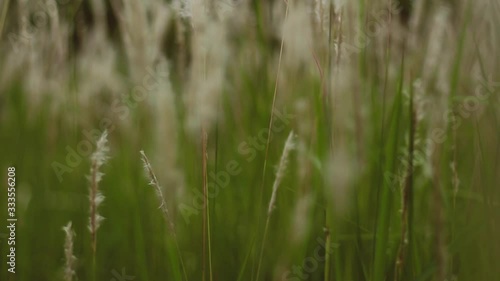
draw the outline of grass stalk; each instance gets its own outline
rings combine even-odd
[[[169,228],[170,233],[173,237],[174,244],[177,252],[180,264],[184,277],[186,281],[188,281],[187,274],[182,256],[179,245],[174,222],[169,212],[165,199],[163,195],[162,188],[155,174],[151,164],[144,151],[140,151],[141,157],[144,165],[144,169],[147,177],[150,181],[149,185],[151,185],[155,189],[157,197],[160,203],[160,208],[164,216],[164,218]]]
[[[61,229],[65,232],[65,241],[64,248],[65,264],[63,278],[64,281],[73,281],[76,274],[75,272],[76,258],[73,253],[74,243],[74,238],[75,234],[72,228],[72,223],[71,221]]]
[[[284,37],[282,37],[280,45],[280,49],[278,61],[278,66],[273,94],[273,98],[271,108],[271,115],[269,121],[268,132],[268,136],[266,140],[266,144],[264,161],[263,165],[262,174],[261,188],[260,189],[261,193],[260,202],[262,202],[263,195],[264,193],[265,177],[267,165],[267,161],[271,136],[272,125],[273,126],[275,106],[278,90],[279,79],[282,62],[282,58],[284,46]],[[284,0],[286,5],[285,16],[285,22],[289,14],[288,13],[289,9],[288,0]],[[260,219],[260,214],[259,217]]]
[[[208,154],[207,150],[208,140],[208,135],[205,129],[202,129],[202,157],[203,186],[202,184],[204,201],[203,218],[203,280],[205,277],[206,268],[205,270],[206,258],[206,250],[208,245],[208,257],[209,277],[209,281],[213,281],[212,268],[211,240],[210,215],[210,209],[208,193]]]
[[[261,268],[266,239],[267,239],[268,232],[271,215],[275,207],[278,189],[284,176],[288,163],[289,154],[294,147],[294,135],[292,130],[289,135],[286,141],[280,161],[273,186],[271,197],[268,208],[266,222],[263,235],[260,253],[257,270],[256,276],[256,280],[259,280],[259,276]]]
[[[276,80],[274,85],[273,100],[271,107],[271,117],[269,117],[269,125],[267,129],[266,149],[266,153],[264,157],[264,164],[262,168],[262,183],[260,188],[261,200],[264,196],[264,188],[266,173],[267,161],[267,157],[269,154],[269,144],[271,140],[271,131],[273,127],[274,115],[274,110],[276,103],[276,98],[278,94],[278,89],[279,79],[281,67],[281,62],[283,55],[283,49],[285,44],[285,40],[284,36],[281,40],[280,48],[280,52],[278,60],[278,70],[276,74]],[[285,14],[285,22],[288,17],[288,0],[285,0],[286,7]]]
[[[331,262],[331,255],[330,250],[326,250],[325,253],[325,261],[324,276],[324,280],[326,281],[330,280]],[[327,249],[331,249],[331,239],[330,230],[328,227],[329,224],[328,219],[328,212],[326,212],[326,222],[325,232],[326,240],[326,244],[325,248]]]
[[[89,179],[90,183],[89,197],[90,207],[89,227],[91,238],[92,262],[92,276],[93,280],[97,280],[96,256],[97,246],[97,231],[101,223],[104,218],[98,213],[98,207],[104,201],[104,197],[99,190],[99,184],[102,178],[103,174],[100,170],[103,164],[107,161],[108,157],[109,148],[107,145],[107,131],[104,131],[96,143],[96,150],[91,156],[91,166]]]
[[[265,180],[270,141],[271,139],[271,132],[273,124],[274,118],[275,105],[278,91],[279,79],[281,70],[283,53],[284,45],[284,36],[282,36],[280,44],[280,50],[278,60],[278,66],[276,76],[274,89],[273,94],[273,98],[271,108],[271,114],[269,120],[268,133],[266,141],[265,150],[264,161],[262,171],[262,177],[260,189],[260,192],[258,196],[258,202],[257,206],[261,206],[263,201],[264,193]],[[286,8],[285,9],[285,17],[283,25],[284,25],[288,17],[289,7],[288,0],[284,0]],[[262,256],[260,255],[257,267],[257,271],[256,280],[258,280],[259,276]],[[259,213],[257,219],[257,225],[260,225],[261,213]],[[267,221],[264,232],[266,236],[267,231]],[[259,4],[259,1],[255,2]],[[262,255],[262,250],[260,254]]]
[[[388,231],[390,223],[392,199],[391,188],[389,181],[383,181],[377,200],[377,210],[375,230],[374,256],[373,281],[381,281],[385,280],[387,261],[387,256],[386,252],[388,243]],[[404,72],[405,66],[404,59],[405,55],[403,50],[401,61],[399,82],[397,93],[392,106],[387,145],[385,146],[386,156],[384,162],[383,169],[387,172],[394,174],[396,165],[396,158],[399,141],[398,137],[400,128],[400,119],[402,108],[402,93],[404,78]]]

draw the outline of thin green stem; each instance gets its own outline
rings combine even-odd
[[[263,236],[259,258],[257,270],[256,279],[254,280],[258,281],[259,279],[259,278],[261,267],[263,256],[265,245],[266,240],[269,226],[270,218],[270,216],[268,216],[266,222]]]

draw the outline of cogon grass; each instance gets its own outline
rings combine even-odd
[[[179,190],[175,178],[170,177],[176,167],[186,176],[186,186],[200,183],[200,153],[198,139],[190,143],[185,125],[194,120],[196,133],[205,119],[196,116],[208,116],[215,122],[220,115],[220,127],[214,130],[229,138],[221,138],[215,154],[220,160],[203,165],[208,170],[228,158],[237,158],[243,156],[228,148],[256,127],[273,124],[275,106],[289,105],[299,97],[312,102],[314,109],[309,122],[300,112],[296,114],[301,119],[294,125],[301,136],[311,136],[310,145],[299,163],[305,163],[309,158],[315,161],[303,182],[293,182],[295,190],[299,185],[314,188],[320,202],[326,194],[320,193],[328,182],[323,181],[322,168],[330,158],[326,157],[330,146],[333,151],[346,146],[344,155],[334,154],[340,166],[346,168],[344,158],[364,168],[354,178],[353,208],[346,209],[345,221],[332,216],[347,190],[339,189],[337,197],[329,196],[333,204],[324,208],[311,207],[309,215],[297,211],[300,221],[305,222],[297,228],[312,234],[292,246],[304,248],[304,252],[292,248],[275,247],[278,251],[272,253],[268,249],[271,241],[266,241],[265,264],[291,254],[307,254],[310,238],[320,233],[323,220],[326,221],[326,242],[348,241],[332,254],[326,253],[324,280],[387,280],[393,278],[395,262],[401,257],[396,280],[429,279],[429,275],[437,275],[434,279],[500,280],[497,268],[493,265],[500,252],[498,245],[475,247],[469,241],[493,241],[498,232],[498,192],[494,187],[498,180],[498,138],[495,132],[499,130],[498,113],[494,108],[497,100],[493,92],[485,109],[487,114],[476,114],[466,108],[452,106],[471,93],[473,82],[468,72],[478,64],[476,53],[488,57],[483,72],[498,76],[498,55],[494,48],[499,38],[488,35],[498,34],[498,22],[488,22],[489,12],[495,11],[484,1],[469,1],[476,16],[465,24],[462,32],[468,35],[459,40],[461,52],[457,52],[456,33],[460,32],[465,1],[457,1],[456,5],[437,10],[434,21],[432,10],[443,3],[415,1],[407,32],[403,31],[408,36],[408,68],[397,70],[399,47],[398,24],[388,12],[383,21],[392,24],[387,36],[385,28],[379,27],[380,36],[373,36],[368,44],[361,40],[362,48],[349,58],[342,47],[354,39],[364,39],[356,34],[374,16],[369,14],[387,1],[346,2],[340,10],[337,4],[345,1],[316,1],[321,13],[330,18],[321,18],[318,21],[331,22],[329,30],[322,31],[330,36],[324,48],[313,39],[314,53],[302,52],[300,57],[290,54],[294,50],[303,51],[293,40],[285,42],[282,69],[278,69],[280,52],[279,35],[254,45],[260,28],[266,33],[274,33],[268,27],[280,24],[282,17],[265,18],[274,11],[266,10],[266,4],[251,3],[260,7],[259,16],[244,22],[248,27],[232,28],[218,23],[205,31],[189,27],[193,25],[190,21],[206,22],[196,15],[184,22],[181,18],[175,28],[188,30],[174,34],[185,40],[171,51],[173,35],[165,36],[159,31],[157,39],[154,23],[164,21],[156,4],[145,4],[142,11],[132,9],[136,4],[127,1],[125,7],[114,1],[115,13],[125,17],[123,22],[129,25],[118,31],[118,35],[93,36],[93,29],[101,29],[98,23],[88,26],[90,33],[74,35],[72,30],[65,32],[68,17],[74,17],[61,9],[61,33],[58,35],[54,29],[38,28],[37,34],[33,34],[33,49],[28,50],[19,44],[18,55],[6,52],[5,69],[2,63],[1,118],[8,121],[1,136],[11,135],[13,132],[33,140],[33,146],[5,141],[14,152],[25,147],[33,157],[16,160],[26,176],[19,179],[30,183],[33,179],[40,181],[40,192],[47,192],[52,179],[40,173],[33,160],[40,160],[42,167],[65,149],[58,148],[58,143],[72,142],[81,125],[103,117],[102,113],[114,120],[120,114],[113,110],[106,112],[109,104],[105,91],[93,86],[114,84],[105,81],[119,81],[123,88],[136,69],[140,75],[142,66],[150,63],[149,59],[160,59],[164,55],[174,63],[179,57],[187,58],[174,77],[172,93],[161,84],[149,101],[140,105],[119,103],[130,117],[127,126],[116,126],[123,150],[117,156],[121,160],[119,168],[113,167],[115,177],[106,176],[106,186],[137,183],[138,161],[129,161],[138,149],[135,146],[145,135],[158,135],[150,157],[162,160],[156,183],[161,182],[167,190],[172,186]],[[144,214],[144,207],[128,188],[105,189],[106,198],[117,196],[136,218],[106,228],[114,233],[114,239],[135,245],[128,252],[126,248],[114,249],[108,239],[99,239],[97,257],[99,266],[103,266],[101,280],[112,278],[105,276],[112,267],[128,266],[126,271],[140,275],[141,280],[148,280],[147,276],[159,276],[168,280],[182,280],[180,271],[160,267],[171,260],[161,255],[167,250],[174,260],[178,259],[171,239],[159,246],[152,242],[163,238],[155,230],[173,228],[183,243],[180,243],[189,277],[196,280],[207,260],[205,254],[202,259],[202,242],[212,234],[214,280],[235,280],[236,273],[241,277],[238,280],[251,279],[244,276],[251,271],[255,280],[255,269],[259,260],[260,241],[255,250],[253,241],[261,239],[266,215],[271,216],[269,239],[275,230],[272,224],[279,222],[286,226],[288,216],[285,212],[268,212],[271,190],[261,192],[255,176],[268,171],[254,162],[244,166],[231,185],[242,188],[228,188],[224,194],[206,201],[206,232],[202,235],[201,217],[198,223],[175,227],[175,206],[169,204],[170,218],[167,224],[150,225],[140,220],[142,216],[166,216],[161,211]],[[422,90],[433,105],[416,113],[427,113],[417,132],[421,130],[431,149],[427,158],[435,163],[426,175],[418,159],[423,154],[414,149],[412,162],[408,153],[403,160],[396,152],[408,147],[404,141],[397,141],[408,131],[406,108],[401,105],[395,76],[400,73],[407,81],[410,73],[423,82]],[[61,252],[63,240],[43,239],[40,243],[42,223],[33,220],[22,229],[28,233],[40,233],[29,240],[24,249],[42,252],[47,260],[56,260],[63,256]],[[394,176],[406,171],[401,179],[414,177],[414,219],[411,221],[412,200],[403,199],[403,215],[396,213],[400,196],[386,189],[394,184],[381,183],[383,171]],[[216,45],[215,37],[206,34],[224,35],[231,57],[227,62],[228,69],[222,67],[213,73],[214,83],[203,80],[212,78],[210,71],[215,63],[217,67],[224,66],[215,60],[207,60],[207,51],[219,51],[215,49],[202,51],[200,39],[214,40],[207,45]],[[25,252],[18,254],[26,269],[18,280],[51,280],[53,275],[50,266],[40,266],[38,255],[31,257]],[[83,38],[80,48],[70,46],[70,56],[63,56],[59,64],[51,64],[58,53],[51,56],[53,45],[44,38],[65,38],[64,43],[71,42],[72,37]],[[287,68],[299,58],[304,64],[314,56],[319,69],[323,71],[321,84],[317,73],[309,76],[310,71],[301,71],[307,75],[301,76]],[[8,16],[4,31],[16,33],[15,18],[9,15],[29,15],[30,9],[16,13],[19,5],[1,12]],[[58,104],[49,104],[52,116],[46,117],[45,110],[38,115],[35,109],[41,104],[30,96],[34,87],[40,100],[60,100]],[[444,111],[458,109],[461,127],[456,122],[440,124]],[[108,210],[95,208],[95,211],[105,212],[106,218],[119,215],[117,200],[107,200]],[[280,77],[280,91],[287,93],[280,97],[273,96],[271,81],[277,67]],[[56,204],[47,204],[46,200],[30,200],[28,216],[48,205],[52,209]],[[272,265],[262,264],[260,279],[269,278],[280,269]],[[292,0],[290,0],[290,25],[298,26],[297,22],[308,19],[301,12],[299,21]],[[13,90],[13,69],[20,69],[19,82],[29,90]],[[253,11],[248,0],[238,10],[238,19]],[[265,159],[269,161],[267,150],[282,150],[281,144],[267,141]],[[49,90],[51,85],[70,88],[70,96]],[[43,223],[61,233],[57,216]],[[123,255],[101,264],[100,260],[115,250]],[[191,93],[195,98],[203,92],[203,98],[184,105],[183,98]],[[60,196],[60,209],[74,202],[69,196]],[[438,141],[425,134],[427,129],[439,128]],[[9,149],[2,158],[4,166],[10,159],[18,159]],[[279,201],[279,209],[290,210],[295,202]],[[87,225],[87,213],[84,214],[84,222],[73,220],[75,230]],[[40,130],[31,130],[30,118],[24,116],[35,116]],[[274,8],[284,14],[284,2],[274,1]],[[73,76],[62,74],[72,67],[72,60],[78,70]],[[74,21],[75,29],[87,30],[87,24]],[[173,201],[165,188],[160,201]],[[131,43],[122,40],[130,30],[133,36]],[[405,189],[404,198],[411,198],[411,188]],[[302,121],[311,132],[305,133],[300,128]],[[215,87],[196,92],[203,84]],[[44,74],[48,66],[57,65],[52,72]],[[350,87],[344,87],[332,79],[333,76]],[[169,124],[171,120],[179,122],[179,129]],[[297,39],[303,31],[292,29]],[[80,182],[81,178],[68,177],[66,180]],[[256,211],[261,221],[253,224]],[[81,260],[91,260],[89,243],[89,256],[82,256]],[[120,225],[131,231],[116,231]],[[285,239],[276,244],[281,246],[290,241]],[[81,250],[77,243],[74,244],[79,257]],[[169,41],[166,53],[162,41]],[[144,56],[151,45],[151,57]],[[155,197],[151,208],[159,207]],[[318,270],[311,279],[320,279]],[[270,189],[272,181],[261,185]],[[372,261],[373,252],[377,251],[376,262]],[[319,94],[320,86],[324,88],[322,98]],[[449,101],[446,94],[454,89]],[[124,51],[115,53],[109,49],[120,49]],[[248,233],[258,232],[258,239]],[[195,65],[198,76],[192,77]],[[152,36],[143,36],[142,32],[150,32]],[[19,190],[30,191],[30,185]],[[173,262],[173,268],[179,268],[178,262]],[[246,264],[252,264],[252,270],[247,270]],[[131,263],[138,264],[136,268],[129,268]],[[212,156],[214,146],[207,149]],[[173,150],[184,157],[175,157]],[[401,247],[401,255],[397,252],[398,243]],[[189,50],[197,49],[194,57]],[[151,38],[151,42],[136,39]],[[146,114],[157,106],[153,114]],[[0,271],[0,280],[6,279]],[[98,61],[110,54],[109,59]],[[209,125],[206,132],[213,133]],[[53,149],[44,150],[46,144]],[[256,21],[260,24],[256,28],[253,25]],[[375,278],[368,275],[377,272]],[[359,21],[358,28],[352,25]],[[278,126],[269,126],[270,131]],[[403,243],[408,236],[408,244]]]
[[[90,174],[88,177],[90,184],[89,192],[90,210],[89,224],[88,226],[91,236],[91,245],[95,263],[95,258],[97,246],[97,231],[104,219],[98,212],[98,208],[105,198],[99,190],[99,184],[102,179],[103,174],[100,170],[102,166],[108,159],[109,148],[107,145],[107,131],[104,131],[96,143],[96,151],[90,156],[91,162]]]
[[[71,221],[61,229],[65,232],[64,254],[65,258],[65,263],[63,275],[63,281],[70,281],[74,280],[75,274],[76,257],[75,257],[73,252],[74,242],[74,238],[75,234],[72,228],[72,223]]]
[[[173,221],[171,217],[165,200],[160,186],[155,174],[149,161],[147,157],[144,152],[145,151],[140,151],[143,163],[146,176],[150,180],[149,184],[153,187],[156,193],[158,200],[160,203],[159,207],[164,215],[165,219],[168,224],[170,230],[175,234],[175,229]]]
[[[267,236],[271,215],[275,207],[278,189],[282,181],[288,166],[288,160],[290,152],[294,149],[295,145],[294,138],[294,134],[292,130],[289,135],[286,141],[280,161],[276,174],[275,180],[273,184],[272,192],[268,207],[267,216],[261,247],[256,276],[256,280],[259,280],[259,276],[262,262],[263,254],[265,247],[265,243]]]
[[[162,188],[159,183],[148,158],[147,157],[144,151],[141,150],[140,152],[143,163],[146,176],[149,180],[149,184],[154,188],[159,202],[160,202],[160,208],[164,216],[165,221],[168,225],[170,232],[174,239],[174,242],[179,259],[180,263],[184,276],[185,280],[188,280],[187,275],[179,245],[175,229],[175,225],[173,220],[169,212],[165,199],[163,195]]]

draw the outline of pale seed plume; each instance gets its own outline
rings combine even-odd
[[[311,214],[313,199],[312,195],[309,193],[303,195],[299,198],[294,211],[292,219],[293,220],[292,233],[292,241],[298,244],[304,241],[309,233],[311,220],[309,219]]]
[[[293,130],[289,135],[286,141],[280,161],[276,174],[276,177],[273,186],[271,198],[268,209],[268,216],[270,216],[275,206],[277,194],[278,189],[285,174],[286,170],[288,166],[288,160],[290,152],[294,149],[295,145],[294,136]]]
[[[285,173],[288,165],[288,161],[289,155],[291,151],[295,146],[294,135],[293,131],[291,131],[286,141],[280,161],[276,174],[276,178],[274,182],[273,187],[272,193],[268,208],[267,216],[261,247],[259,260],[257,268],[256,280],[259,280],[259,276],[260,272],[265,245],[268,230],[271,216],[272,212],[275,207],[276,202],[277,192]]]
[[[149,184],[154,187],[157,196],[160,203],[160,207],[159,207],[162,211],[164,218],[168,225],[171,234],[174,240],[174,242],[179,259],[180,264],[184,277],[186,281],[188,280],[186,270],[179,245],[179,244],[175,230],[174,222],[171,217],[165,200],[162,191],[161,187],[154,172],[149,160],[142,149],[140,152],[143,163],[146,176],[149,180]]]
[[[340,145],[334,148],[331,158],[327,166],[326,178],[328,185],[327,193],[330,197],[332,201],[333,207],[336,213],[341,214],[348,210],[349,206],[349,200],[355,176],[355,163],[352,156],[345,145]]]
[[[284,64],[289,68],[294,69],[298,69],[302,66],[312,65],[311,54],[313,50],[313,28],[311,24],[310,8],[305,3],[299,2],[293,2],[289,3],[290,7],[290,12],[284,24],[282,34],[284,42]]]
[[[98,208],[105,198],[99,190],[99,184],[102,179],[103,174],[100,170],[107,160],[109,151],[107,136],[108,136],[107,131],[104,131],[100,138],[98,140],[96,144],[96,148],[95,152],[91,156],[91,163],[90,174],[88,178],[90,182],[90,189],[89,193],[90,203],[90,212],[89,225],[88,227],[90,231],[92,239],[92,249],[95,255],[96,247],[96,237],[97,231],[100,225],[104,218],[98,213]]]
[[[63,275],[64,281],[70,281],[74,280],[75,272],[76,257],[74,255],[73,250],[74,238],[75,234],[72,228],[72,223],[71,221],[61,229],[65,232],[65,242],[64,246],[65,264],[64,271]]]
[[[193,58],[189,76],[189,81],[184,99],[189,112],[186,125],[191,132],[196,135],[200,132],[202,127],[209,132],[217,120],[218,111],[218,107],[224,91],[224,83],[226,74],[226,70],[230,52],[229,43],[227,39],[227,31],[222,23],[207,17],[207,19],[203,24],[195,25],[192,36],[192,54]]]

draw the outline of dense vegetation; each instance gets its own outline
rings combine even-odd
[[[2,181],[0,208],[0,279],[21,281],[68,280],[294,280],[381,281],[386,280],[499,281],[500,237],[500,135],[499,88],[500,1],[496,0],[331,1],[171,0],[132,1],[3,0],[0,5],[0,164]],[[16,169],[16,274],[8,272],[7,186],[8,166]]]

